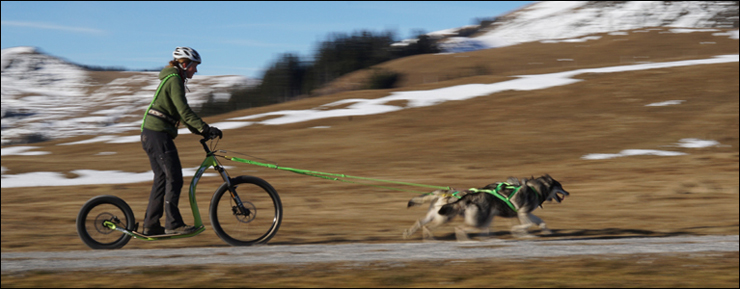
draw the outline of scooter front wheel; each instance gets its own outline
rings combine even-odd
[[[77,217],[76,224],[78,234],[84,243],[91,248],[96,249],[117,249],[125,246],[132,237],[110,227],[112,225],[119,228],[124,228],[130,231],[134,231],[135,221],[133,212],[127,203],[118,197],[109,195],[101,195],[88,200],[82,207]]]
[[[282,206],[281,201],[275,189],[268,183],[260,178],[248,176],[240,176],[233,179],[232,183],[236,195],[232,195],[227,184],[222,184],[213,195],[210,206],[210,218],[213,229],[222,240],[233,246],[248,246],[267,243],[278,232],[282,219]]]

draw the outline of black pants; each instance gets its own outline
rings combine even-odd
[[[184,225],[178,206],[181,189],[183,185],[182,169],[177,150],[172,138],[165,132],[160,132],[144,129],[141,135],[142,146],[149,158],[151,167],[154,174],[154,178],[144,222],[144,228],[151,228],[160,226],[160,217],[166,212],[165,229],[173,229]]]

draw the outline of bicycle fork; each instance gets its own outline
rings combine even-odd
[[[228,186],[228,189],[231,195],[232,199],[236,204],[232,209],[233,214],[238,215],[249,216],[251,212],[244,205],[236,192],[236,187],[232,185],[231,179],[226,172],[219,164],[214,166]]]

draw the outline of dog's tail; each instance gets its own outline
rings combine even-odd
[[[430,193],[420,195],[409,200],[407,207],[410,207],[424,204],[425,203],[429,203],[433,201],[435,199],[439,197],[439,195],[434,193],[437,191],[435,191]]]
[[[413,198],[409,201],[407,207],[409,207],[421,205],[425,203],[429,203],[433,202],[438,198],[447,196],[448,197],[453,190],[436,190],[429,193],[423,194]]]

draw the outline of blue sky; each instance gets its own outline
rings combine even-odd
[[[45,2],[23,1],[2,1],[2,48],[21,46],[34,46],[47,53],[75,63],[100,66],[118,66],[130,69],[151,69],[165,66],[176,46],[190,46],[199,51],[203,58],[203,64],[199,66],[199,75],[220,75],[233,74],[256,78],[283,53],[294,53],[304,57],[311,56],[318,43],[334,32],[350,33],[363,29],[378,32],[387,30],[394,31],[399,38],[410,38],[414,29],[430,32],[473,24],[475,18],[494,17],[525,6],[534,1],[517,1],[343,2],[192,2],[188,1],[162,2],[79,2],[59,1]]]

